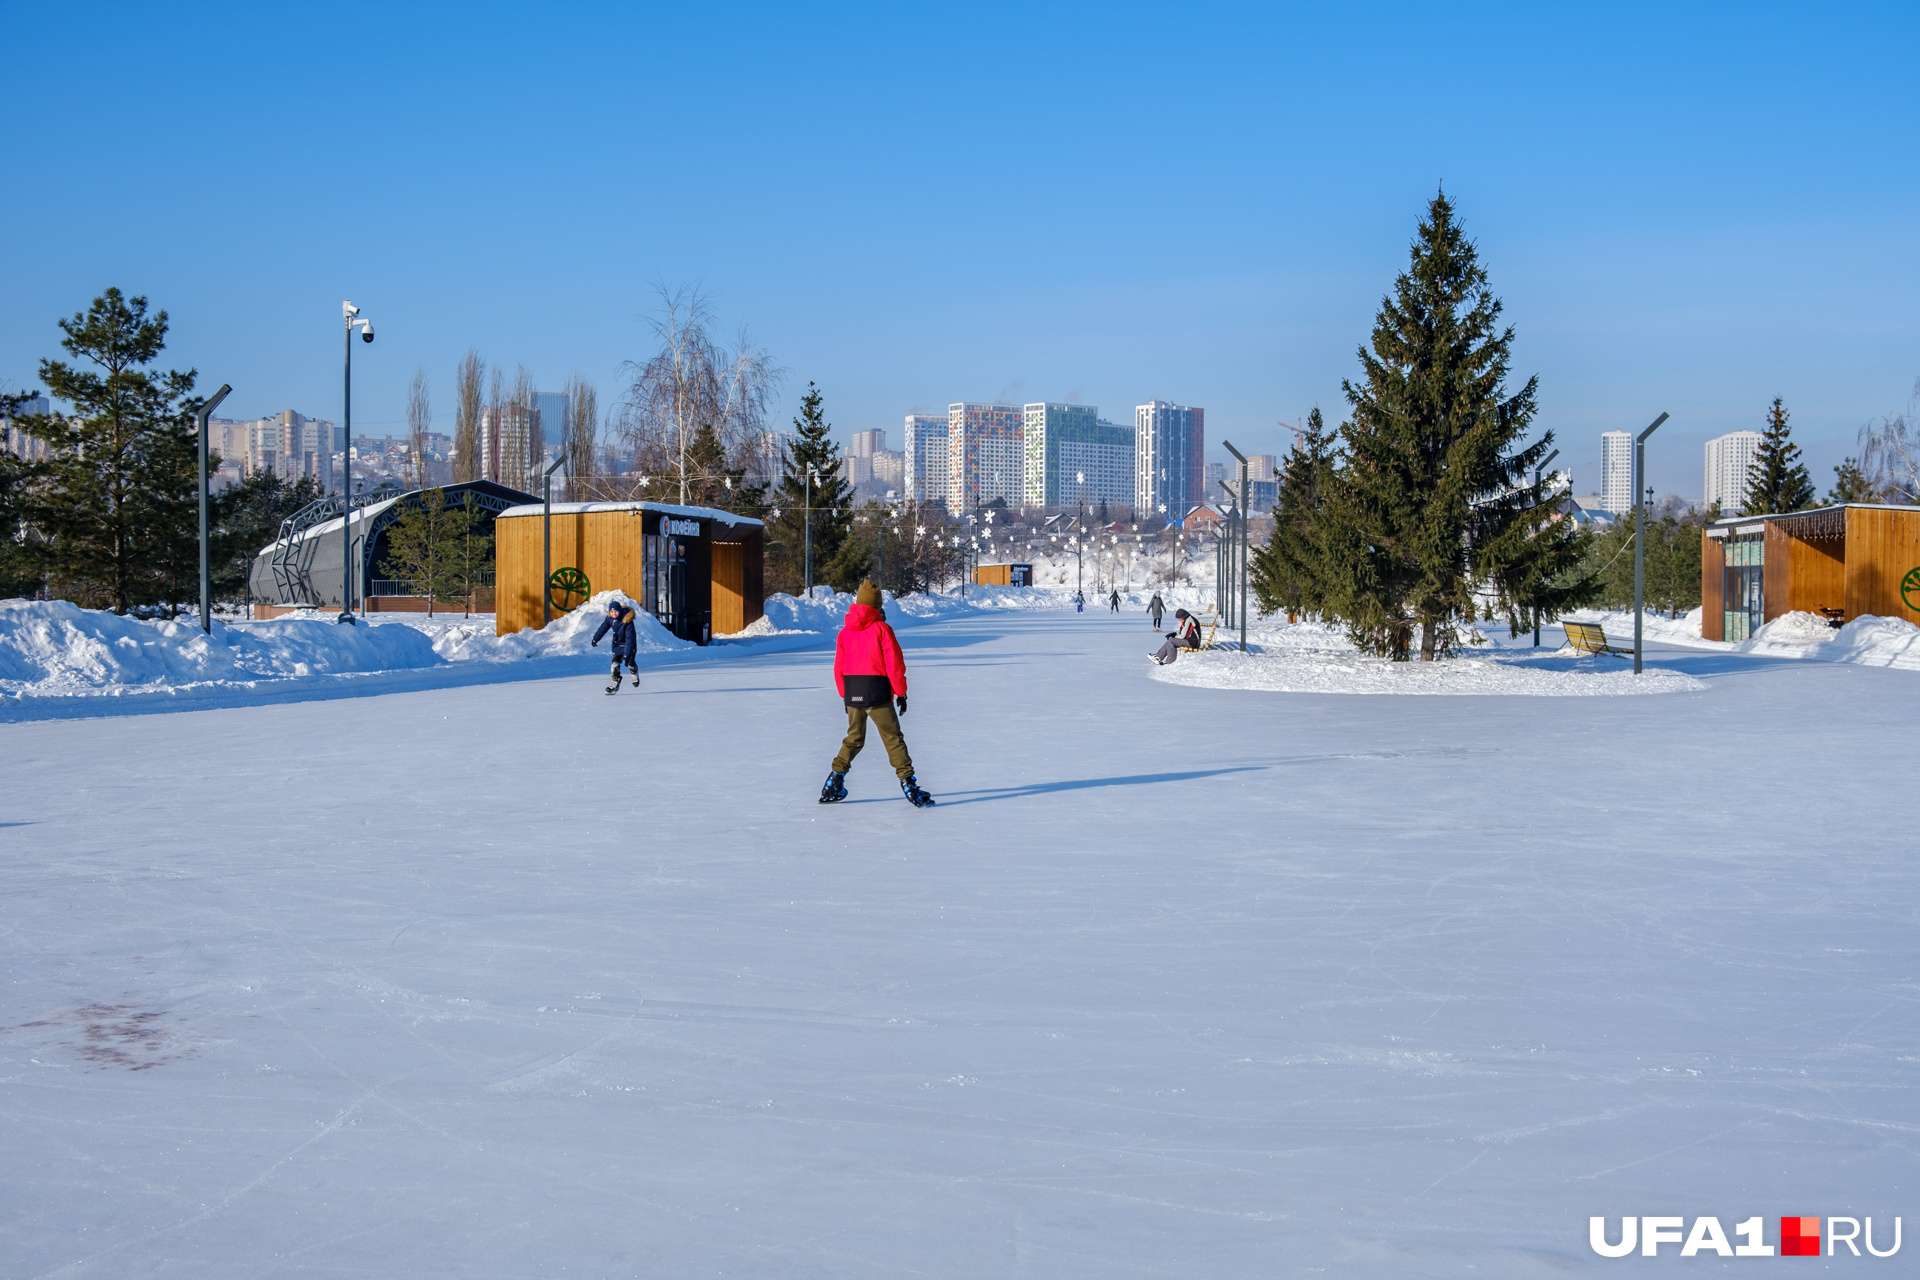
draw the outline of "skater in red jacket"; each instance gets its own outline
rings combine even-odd
[[[892,628],[885,621],[880,591],[871,581],[862,581],[837,639],[834,667],[837,688],[847,712],[848,731],[819,797],[821,803],[832,803],[847,797],[843,778],[864,745],[869,719],[877,727],[906,798],[918,808],[935,804],[934,798],[919,787],[899,723],[907,708],[907,684],[903,655]]]

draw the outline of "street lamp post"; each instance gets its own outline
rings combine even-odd
[[[1243,654],[1247,651],[1248,565],[1248,517],[1250,513],[1250,465],[1248,459],[1223,438],[1223,445],[1238,461],[1238,492],[1237,496],[1239,531],[1239,594],[1238,611],[1240,634],[1240,647]]]
[[[1075,545],[1076,551],[1076,594],[1083,592],[1083,547],[1085,532],[1084,472],[1076,472],[1077,496],[1077,509]]]
[[[1550,453],[1534,470],[1534,483],[1537,488],[1547,467],[1560,454],[1557,449]],[[1533,631],[1533,647],[1539,647],[1541,627],[1536,612],[1536,624]]]
[[[360,327],[364,342],[371,343],[375,337],[371,320],[359,317],[359,309],[349,301],[343,301],[344,352],[343,467],[342,521],[343,549],[341,613],[338,622],[351,625],[356,623],[351,611],[353,603],[351,514],[353,486],[351,428],[351,345],[354,329]]]
[[[1644,528],[1646,500],[1640,494],[1645,475],[1645,443],[1655,430],[1666,421],[1669,415],[1663,411],[1657,419],[1638,435],[1634,443],[1633,466],[1633,490],[1635,498],[1634,566],[1634,671],[1636,675],[1642,672],[1643,646],[1644,570]]]
[[[552,573],[550,524],[551,506],[551,476],[566,460],[565,450],[546,468],[543,477],[543,570],[542,585],[543,607],[543,625],[551,621],[550,582]]]
[[[209,420],[212,413],[231,392],[231,386],[224,384],[201,407],[196,414],[198,437],[198,516],[200,619],[203,631],[210,634],[210,562],[209,539]]]
[[[811,491],[817,475],[817,468],[810,464],[806,473],[806,496],[803,516],[804,524],[804,573],[805,595],[810,598],[812,583],[811,529]]]

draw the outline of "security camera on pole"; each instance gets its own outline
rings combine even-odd
[[[1634,672],[1638,674],[1642,672],[1644,588],[1644,531],[1646,499],[1640,495],[1645,475],[1645,442],[1669,416],[1665,411],[1635,439],[1632,460],[1632,491],[1635,499],[1634,518]]]
[[[351,625],[356,621],[352,615],[353,589],[351,562],[351,515],[353,486],[351,428],[351,344],[354,328],[360,328],[364,342],[371,343],[374,339],[374,329],[370,319],[359,318],[359,308],[349,301],[343,301],[344,343],[344,397],[342,458],[344,474],[342,500],[343,563],[342,568],[342,598],[339,622]]]
[[[196,412],[198,443],[198,520],[199,554],[200,620],[204,632],[210,633],[210,587],[208,437],[209,420],[212,413],[231,392],[231,386],[224,384]]]

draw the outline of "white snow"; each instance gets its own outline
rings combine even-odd
[[[1883,1248],[1890,1217],[1909,1213],[1920,1108],[1920,865],[1912,855],[1912,673],[1653,644],[1648,669],[1703,686],[1678,697],[1262,696],[1155,680],[1142,616],[1051,607],[930,616],[902,629],[913,693],[904,731],[938,808],[911,810],[871,741],[838,807],[813,800],[844,726],[824,631],[655,654],[639,689],[605,697],[602,659],[441,663],[447,687],[306,679],[233,692],[251,704],[135,715],[181,699],[64,698],[82,718],[30,719],[32,697],[0,703],[7,780],[0,801],[0,1271],[25,1277],[218,1276],[1510,1276],[1592,1270],[1589,1215],[1763,1216],[1775,1244],[1780,1213],[1873,1215]],[[198,680],[227,669],[164,628],[91,621],[48,653],[93,652],[143,679]],[[232,629],[224,649],[294,644],[321,625]],[[421,629],[383,622],[344,644],[431,646]]]
[[[1647,640],[1708,650],[1777,658],[1788,658],[1920,670],[1920,627],[1899,618],[1860,614],[1836,630],[1820,615],[1797,611],[1784,614],[1759,628],[1749,639],[1731,644],[1701,638],[1702,609],[1696,608],[1676,620],[1651,611],[1643,616],[1643,632]],[[1631,645],[1633,614],[1584,610],[1568,614],[1570,620],[1601,622],[1613,644]]]
[[[1177,685],[1270,692],[1391,695],[1492,695],[1566,697],[1617,696],[1701,691],[1702,681],[1678,671],[1654,669],[1637,676],[1620,659],[1489,647],[1438,661],[1393,663],[1360,654],[1338,629],[1307,621],[1293,625],[1266,621],[1249,631],[1249,654],[1219,649],[1183,653],[1172,664],[1148,670],[1156,678]],[[1158,649],[1149,636],[1142,653]],[[1218,639],[1230,639],[1223,627]]]

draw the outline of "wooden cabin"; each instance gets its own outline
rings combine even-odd
[[[1920,507],[1848,504],[1786,514],[1722,519],[1703,530],[1702,581],[1702,635],[1709,640],[1742,641],[1767,622],[1791,611],[1821,613],[1838,622],[1869,614],[1903,619],[1920,626]]]
[[[996,565],[979,565],[974,568],[973,581],[975,585],[1031,586],[1033,579],[1031,564],[1000,564]]]
[[[496,519],[496,632],[503,635],[528,627],[538,629],[600,591],[617,590],[678,637],[704,645],[715,635],[737,633],[764,615],[764,527],[761,521],[714,509],[635,501],[552,504],[549,529],[543,504],[522,505],[502,512]],[[543,574],[545,535],[551,533],[550,574]]]

